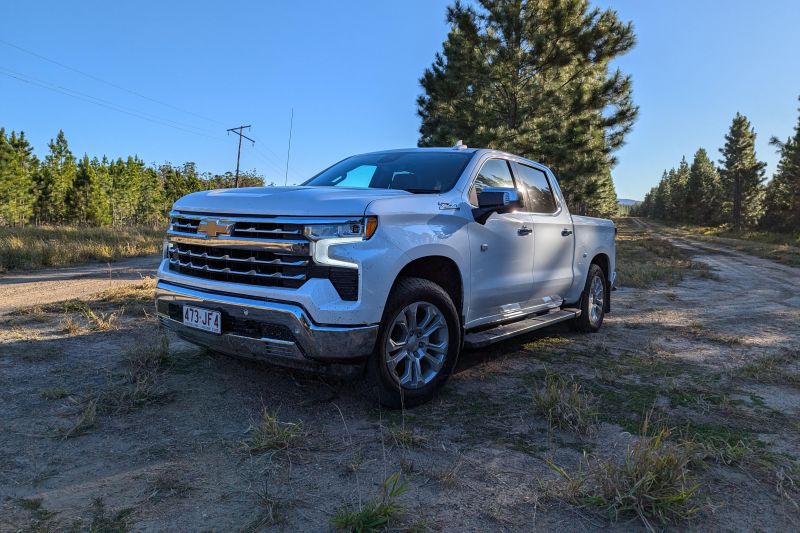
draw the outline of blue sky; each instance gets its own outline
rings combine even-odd
[[[445,19],[446,0],[409,0],[401,2],[155,2],[46,1],[16,2],[4,7],[0,26],[0,126],[25,131],[40,155],[60,127],[64,129],[74,153],[116,157],[136,153],[148,163],[196,161],[201,170],[224,172],[235,167],[236,137],[225,133],[226,128],[251,123],[256,146],[243,146],[242,168],[255,169],[277,183],[283,182],[290,114],[294,107],[294,126],[288,182],[295,183],[349,154],[385,148],[415,146],[418,134],[415,100],[420,91],[418,80],[448,32]],[[641,108],[641,115],[613,173],[620,197],[641,198],[663,171],[703,145],[715,159],[733,115],[739,110],[752,120],[758,134],[757,154],[774,170],[777,157],[768,142],[770,136],[788,137],[796,123],[800,80],[800,3],[795,0],[745,1],[680,1],[600,0],[597,5],[615,8],[623,19],[633,21],[639,41],[636,49],[616,63],[634,78],[634,99]],[[30,55],[8,43],[42,56]]]

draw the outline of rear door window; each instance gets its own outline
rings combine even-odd
[[[541,170],[522,164],[517,163],[515,166],[515,174],[525,189],[528,197],[528,202],[526,206],[526,211],[545,214],[551,214],[557,212],[557,206],[551,185],[546,174]]]

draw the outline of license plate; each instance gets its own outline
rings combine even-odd
[[[221,331],[221,312],[190,306],[183,305],[183,324],[190,327],[219,334]]]

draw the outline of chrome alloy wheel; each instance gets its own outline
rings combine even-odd
[[[403,388],[416,389],[428,384],[438,375],[444,364],[449,344],[449,329],[443,313],[433,304],[426,302],[415,302],[402,309],[394,318],[390,326],[385,348],[385,361],[390,374]]]
[[[596,325],[602,317],[604,312],[605,290],[604,283],[600,275],[598,275],[593,277],[590,288],[589,293],[590,302],[589,303],[590,319],[591,323]]]

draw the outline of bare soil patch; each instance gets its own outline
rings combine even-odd
[[[788,531],[800,528],[800,428],[796,403],[800,388],[800,303],[795,296],[800,270],[787,267],[764,269],[761,259],[711,251],[680,242],[658,241],[660,246],[680,246],[659,255],[706,265],[667,279],[654,277],[647,288],[625,287],[613,294],[613,310],[600,333],[582,336],[559,326],[480,351],[464,353],[458,371],[434,402],[407,412],[388,412],[367,401],[353,382],[338,381],[213,355],[173,338],[163,341],[152,314],[147,283],[137,289],[5,315],[0,321],[0,530],[111,529],[145,531],[251,530],[324,531],[370,522],[380,528],[443,531],[646,530],[640,499],[615,499],[606,487],[625,487],[640,472],[617,469],[635,453],[660,494],[691,488],[684,506],[664,508],[665,525],[648,513],[650,526],[677,530]]]

